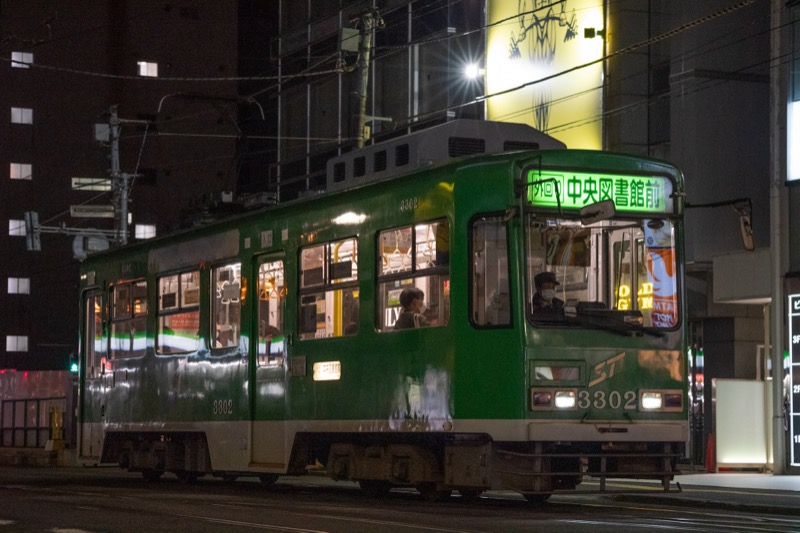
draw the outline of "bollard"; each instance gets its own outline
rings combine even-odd
[[[59,451],[64,449],[64,444],[62,436],[63,420],[63,413],[59,405],[51,405],[50,410],[50,437],[46,444],[45,449],[48,451]]]
[[[707,473],[716,473],[717,468],[715,458],[715,441],[713,433],[709,433],[706,450],[705,469]]]

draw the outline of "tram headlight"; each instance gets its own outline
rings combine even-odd
[[[571,390],[561,390],[555,392],[555,407],[559,409],[574,409],[576,405],[576,395],[575,391]]]
[[[663,408],[663,394],[659,391],[642,391],[640,398],[640,405],[643,410],[657,410]]]
[[[684,399],[685,393],[680,390],[647,390],[645,391],[640,391],[639,400],[640,409],[644,411],[651,411],[658,410],[664,412],[681,412],[684,408]]]

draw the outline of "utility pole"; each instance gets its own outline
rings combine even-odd
[[[120,126],[121,122],[118,116],[117,106],[113,105],[110,109],[110,116],[109,121],[111,141],[111,170],[110,174],[112,185],[112,199],[114,208],[115,226],[115,242],[120,245],[126,245],[128,241],[128,209],[130,186],[130,179],[136,175],[120,172],[119,147]]]
[[[358,89],[359,105],[357,143],[357,148],[363,148],[367,137],[366,128],[367,117],[366,110],[370,63],[370,56],[372,48],[373,34],[375,28],[383,25],[383,20],[376,8],[371,8],[360,15],[360,30],[358,66],[359,70],[359,85]]]
[[[773,458],[773,473],[778,476],[786,473],[786,453],[783,409],[783,297],[783,266],[782,256],[783,234],[780,228],[785,227],[781,207],[781,191],[784,180],[782,170],[785,159],[782,148],[785,144],[785,140],[780,134],[783,124],[781,109],[786,107],[786,101],[780,97],[783,80],[781,63],[782,45],[782,15],[785,8],[785,0],[771,0],[770,65],[770,233],[772,296],[770,322],[772,330],[771,340],[772,384],[772,399],[773,417],[772,424]]]
[[[96,140],[110,141],[111,149],[111,161],[110,178],[112,194],[112,208],[115,221],[113,230],[102,230],[91,228],[70,228],[65,225],[55,226],[40,225],[38,213],[34,211],[25,212],[25,227],[27,240],[26,244],[29,251],[41,251],[40,237],[42,233],[67,235],[77,237],[72,247],[77,259],[83,260],[87,253],[108,249],[110,241],[117,245],[126,245],[128,241],[128,205],[130,201],[130,189],[132,181],[138,174],[121,173],[119,151],[120,126],[123,122],[128,123],[150,124],[146,120],[123,120],[119,119],[116,105],[110,107],[109,122],[109,130],[101,129],[96,131]],[[73,216],[95,216],[105,217],[109,206],[103,205],[95,206],[71,206],[70,210]],[[79,207],[84,214],[76,215]]]

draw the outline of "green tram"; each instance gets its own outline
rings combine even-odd
[[[566,150],[561,143],[525,126],[456,121],[342,156],[329,164],[328,193],[251,211],[206,226],[90,256],[81,267],[81,347],[78,457],[82,463],[115,463],[152,480],[169,471],[180,478],[258,476],[265,483],[323,468],[332,479],[357,481],[366,493],[386,492],[393,486],[414,486],[429,500],[458,491],[466,498],[490,489],[514,490],[535,501],[574,488],[585,479],[596,479],[605,491],[607,478],[655,478],[669,491],[675,463],[688,436],[683,239],[683,178],[678,169],[664,162],[603,152]],[[548,309],[537,308],[536,276],[544,272],[556,292]],[[424,295],[407,308],[409,288]],[[404,312],[414,315],[409,328],[400,328]],[[431,155],[441,147],[447,154],[437,163]],[[516,132],[501,144],[505,130]]]

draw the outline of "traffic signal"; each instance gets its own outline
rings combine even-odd
[[[69,365],[68,367],[70,372],[74,374],[77,374],[79,370],[79,364],[77,356],[75,354],[71,354],[69,360]]]

